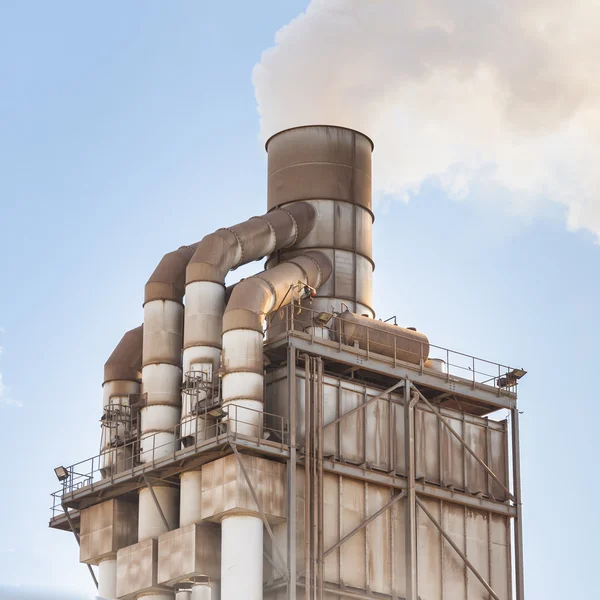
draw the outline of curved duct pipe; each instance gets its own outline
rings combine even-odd
[[[183,331],[183,297],[185,290],[185,269],[196,248],[197,244],[190,246],[184,246],[164,256],[145,286],[143,351],[142,374],[142,390],[145,400],[141,413],[140,462],[146,462],[162,458],[172,453],[176,437],[173,430],[179,423],[181,402],[181,355]]]
[[[238,433],[254,435],[259,434],[262,423],[264,366],[263,361],[263,325],[267,314],[291,303],[293,296],[292,287],[299,283],[317,289],[329,279],[333,267],[329,259],[323,252],[309,251],[239,283],[234,289],[224,314],[222,343],[223,347],[222,388],[223,404],[231,419],[238,423],[233,426]]]
[[[104,365],[101,447],[100,466],[102,477],[131,468],[132,454],[132,447],[113,447],[113,443],[117,437],[122,438],[133,432],[128,431],[127,417],[131,397],[139,395],[141,378],[143,325],[126,332]]]
[[[182,437],[205,437],[204,432],[196,431],[197,424],[194,412],[196,402],[207,399],[211,392],[213,376],[220,367],[222,324],[226,292],[224,282],[228,272],[243,264],[259,259],[282,249],[290,248],[304,239],[315,226],[316,213],[313,207],[306,203],[297,203],[288,208],[274,210],[263,216],[255,217],[232,227],[218,230],[202,239],[186,269],[186,295],[183,364],[184,386],[191,388],[193,381],[200,382],[200,389],[195,385],[184,396],[182,419]],[[185,374],[190,372],[202,373],[188,380]],[[203,429],[210,424],[204,423]]]

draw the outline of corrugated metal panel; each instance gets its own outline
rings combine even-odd
[[[325,559],[324,573],[326,584],[356,588],[386,595],[406,596],[405,533],[405,501],[403,498]],[[347,461],[385,470],[391,469],[404,474],[404,410],[402,393],[383,398],[325,430],[325,456],[342,456]],[[420,497],[422,502],[503,600],[511,600],[510,522],[508,518],[466,508],[458,504]],[[426,406],[418,405],[415,411],[416,467],[418,477],[437,484],[486,493],[493,491],[495,498],[505,498],[505,492],[462,447],[460,443]],[[489,600],[489,594],[423,511],[418,508],[417,549],[419,595],[422,600]],[[394,491],[389,488],[332,474],[324,473],[324,545],[329,548],[391,500]],[[452,426],[504,482],[507,478],[507,426],[505,421],[497,422],[447,409],[440,409]],[[375,388],[326,375],[324,382],[324,421],[329,423],[379,393]],[[273,373],[267,385],[267,410],[287,416],[287,383],[284,378],[285,370]],[[304,469],[298,467],[297,562],[299,573],[304,570]],[[299,370],[296,383],[299,438],[304,436],[304,373]],[[285,525],[279,525],[277,535],[285,547]],[[324,593],[324,597],[339,600],[342,596]]]
[[[387,471],[405,472],[404,439],[404,410],[402,394],[391,394],[391,398],[382,398],[324,430],[324,455],[340,457],[354,464],[367,464],[371,467]],[[416,476],[431,483],[492,496],[500,500],[506,499],[506,491],[493,480],[453,435],[425,405],[419,404],[415,410]],[[507,484],[508,429],[505,421],[498,422],[448,409],[441,409],[444,416],[458,434],[462,436],[481,459],[488,463],[500,480]],[[330,423],[340,416],[349,412],[380,393],[378,389],[326,375],[324,379],[324,423]],[[281,370],[272,375],[267,385],[267,411],[287,416],[287,382],[282,377],[286,370]],[[297,433],[300,439],[304,439],[304,372],[298,372],[296,388],[298,424]],[[390,407],[392,416],[391,427],[389,420]]]

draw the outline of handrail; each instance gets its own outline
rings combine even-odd
[[[414,343],[414,339],[402,334],[400,327],[397,333],[393,332],[394,344],[389,346],[379,339],[376,343],[371,342],[371,331],[379,331],[376,326],[360,325],[366,329],[367,348],[358,348],[344,343],[343,327],[344,321],[339,314],[332,313],[329,321],[324,324],[316,318],[325,313],[294,303],[277,310],[279,319],[268,319],[265,334],[274,337],[280,334],[296,331],[310,334],[311,343],[334,342],[342,349],[365,355],[369,358],[374,354],[386,361],[393,362],[394,366],[402,364],[443,377],[449,382],[456,378],[470,383],[473,387],[484,386],[493,390],[499,396],[516,394],[517,382],[507,376],[515,370],[513,367],[455,350],[429,343],[429,359],[441,359],[446,367],[444,373],[425,366],[422,354],[423,350],[421,343],[419,353],[406,348],[402,353],[414,356],[413,363],[406,363],[397,357],[396,346],[397,340],[406,340]],[[381,350],[387,348],[387,356],[382,355]]]
[[[152,467],[177,457],[177,453],[189,438],[193,437],[193,445],[199,449],[202,443],[218,438],[225,423],[208,424],[202,414],[195,416],[194,436],[180,436],[180,424],[167,431],[174,434],[174,439],[167,442],[156,443],[160,432],[144,438],[144,447],[140,448],[140,440],[134,440],[116,448],[112,447],[91,457],[66,467],[70,477],[64,480],[62,489],[51,494],[53,499],[52,514],[53,518],[63,513],[62,501],[65,495],[88,488],[92,491],[97,484],[128,472],[133,473],[136,466],[144,464]],[[289,435],[288,418],[245,407],[241,414],[247,418],[237,417],[237,411],[227,416],[227,427],[232,431],[235,438],[242,437],[258,443],[269,438],[269,443],[279,445],[282,449],[287,448]],[[255,435],[234,433],[244,425],[256,428],[256,422],[252,420],[252,412],[259,413],[262,420],[262,426]]]

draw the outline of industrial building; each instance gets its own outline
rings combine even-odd
[[[306,126],[283,131],[268,139],[268,209],[263,215],[217,231],[165,255],[145,285],[144,324],[125,334],[104,366],[99,455],[56,471],[63,488],[54,494],[51,527],[73,532],[80,546],[80,561],[87,564],[101,597],[112,600],[336,600],[341,599],[434,600],[524,600],[517,385],[525,371],[433,345],[424,333],[376,318],[373,299],[371,140],[357,131],[333,126]],[[233,268],[265,258],[265,270],[226,288],[224,279]]]

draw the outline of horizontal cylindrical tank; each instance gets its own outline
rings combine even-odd
[[[335,322],[336,334],[343,344],[350,345],[357,344],[359,348],[372,352],[414,364],[424,363],[428,359],[430,347],[428,339],[424,334],[411,329],[407,329],[391,324],[382,322],[346,311],[340,315]]]

